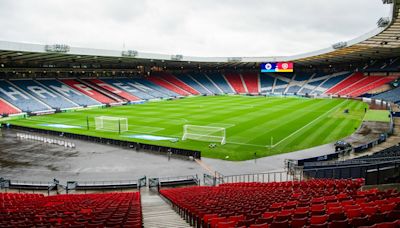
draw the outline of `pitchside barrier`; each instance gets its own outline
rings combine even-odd
[[[100,137],[83,135],[79,134],[71,133],[67,133],[56,131],[50,130],[38,129],[27,127],[13,125],[9,125],[8,127],[14,129],[27,131],[32,132],[64,137],[72,139],[84,140],[92,142],[123,147],[138,150],[136,151],[142,150],[160,153],[163,154],[168,155],[168,153],[172,153],[173,155],[184,156],[190,159],[201,159],[201,152],[199,151],[168,147],[164,146],[160,146],[142,143],[113,139],[102,138]],[[3,129],[5,126],[3,124]]]

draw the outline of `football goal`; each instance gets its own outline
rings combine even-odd
[[[128,131],[128,119],[126,118],[117,117],[103,116],[97,116],[99,117],[95,117],[95,124],[96,130],[103,131],[119,132],[119,133]]]
[[[183,133],[182,140],[190,139],[193,140],[209,142],[220,142],[222,145],[226,143],[226,129],[221,127],[202,126],[196,125],[184,125],[183,128]]]

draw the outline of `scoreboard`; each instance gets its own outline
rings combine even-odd
[[[260,68],[263,73],[271,72],[275,73],[284,72],[293,72],[294,70],[294,66],[293,62],[268,62],[266,63],[261,63]]]

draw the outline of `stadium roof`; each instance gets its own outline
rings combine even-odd
[[[174,68],[195,68],[200,67],[205,68],[222,67],[256,67],[260,62],[275,61],[292,61],[300,65],[321,65],[360,62],[370,60],[389,58],[400,56],[400,21],[399,17],[400,9],[400,0],[383,0],[383,4],[391,4],[392,8],[391,13],[388,18],[383,18],[379,21],[376,29],[362,36],[352,40],[338,43],[324,49],[308,53],[292,56],[254,57],[201,57],[159,54],[138,52],[134,50],[107,50],[72,47],[65,45],[45,45],[0,41],[0,70],[6,68],[46,68],[70,67],[88,65],[92,68],[134,69],[140,66],[152,66]]]

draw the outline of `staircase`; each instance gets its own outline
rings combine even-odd
[[[147,188],[143,188],[141,191],[141,197],[143,220],[143,224],[145,228],[187,228],[192,227],[182,219],[171,207],[167,202],[162,199],[156,191],[151,191]]]

